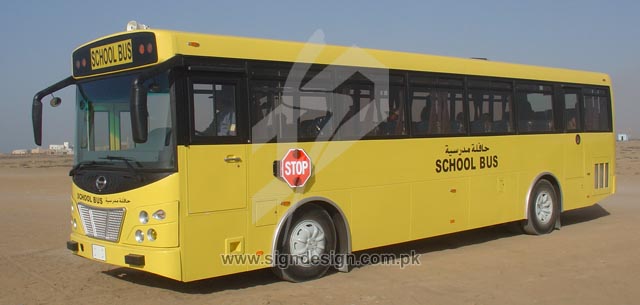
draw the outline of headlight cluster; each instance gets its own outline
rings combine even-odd
[[[156,230],[150,227],[146,232],[146,234],[141,230],[136,230],[135,235],[135,239],[138,243],[142,243],[146,239],[152,242],[156,240],[158,236],[158,234]],[[156,220],[161,221],[166,218],[166,212],[161,209],[154,212],[151,217]],[[143,210],[139,214],[139,222],[144,225],[149,223],[149,213]]]
[[[77,222],[74,216],[75,208],[74,204],[72,202],[71,207],[71,218],[72,218],[71,222],[72,228],[73,230],[77,230]]]

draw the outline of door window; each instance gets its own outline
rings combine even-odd
[[[213,82],[211,83],[193,83],[193,104],[194,132],[196,136],[211,137],[215,136],[228,137],[237,135],[237,117],[236,86],[232,84],[222,84]]]

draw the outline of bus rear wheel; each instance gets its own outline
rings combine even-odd
[[[532,235],[539,235],[551,233],[554,229],[559,215],[559,201],[554,186],[547,180],[542,179],[536,183],[530,195],[528,206],[528,218],[522,222],[522,227],[525,233]]]
[[[294,282],[301,282],[316,279],[324,275],[332,264],[329,256],[334,253],[336,248],[336,231],[332,220],[329,214],[323,209],[315,207],[310,207],[303,210],[298,213],[296,212],[280,246],[277,254],[275,258],[275,265],[274,270],[279,277],[286,280]]]

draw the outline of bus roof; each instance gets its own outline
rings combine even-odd
[[[99,44],[102,40],[113,41],[114,37],[132,35],[143,33],[153,33],[156,38],[158,58],[157,63],[162,62],[178,54],[190,56],[196,56],[306,63],[374,68],[455,74],[540,80],[610,86],[610,78],[607,74],[594,72],[499,62],[477,59],[471,59],[393,51],[341,46],[266,39],[195,33],[153,29],[117,33],[92,41],[77,48],[73,54],[88,46]]]

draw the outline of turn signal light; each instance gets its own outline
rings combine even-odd
[[[166,217],[166,212],[163,210],[157,210],[157,211],[153,213],[152,217],[157,220],[164,220]]]

